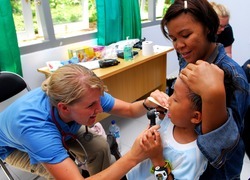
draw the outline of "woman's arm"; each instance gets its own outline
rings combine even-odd
[[[53,164],[43,163],[44,166],[50,173],[55,179],[62,180],[74,179],[75,180],[80,180],[84,179],[79,171],[79,170],[75,164],[72,159],[68,158],[59,163],[55,164]]]
[[[143,102],[147,107],[154,108],[158,106],[154,103],[153,103],[146,98],[146,101],[142,100],[131,103],[127,102],[117,99],[115,99],[115,103],[113,108],[112,109],[109,113],[115,115],[122,117],[135,118],[139,117],[146,114],[147,110],[143,105]],[[168,95],[162,91],[156,90],[149,95],[158,101],[160,103],[164,105],[167,103]]]
[[[201,96],[202,100],[202,133],[204,134],[214,130],[220,127],[226,122],[228,117],[227,113],[226,102],[226,95],[224,83],[224,72],[220,68],[213,64],[210,64],[204,61],[200,60],[193,64],[188,64],[187,67],[182,70],[180,74],[180,78],[185,82],[192,91]]]
[[[160,128],[156,125],[142,132],[136,139],[130,151],[129,151],[117,161],[108,168],[99,173],[86,179],[121,179],[130,169],[143,160],[147,158],[151,158],[152,156],[156,158],[154,152],[162,148],[160,136],[156,130]],[[60,163],[55,164],[51,164],[45,163],[43,164],[46,168],[52,175],[56,179],[65,180],[72,179],[77,180],[84,179],[80,174],[78,169],[74,163],[69,157]],[[145,140],[145,136],[147,136],[147,140]]]

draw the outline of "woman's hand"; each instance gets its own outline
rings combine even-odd
[[[224,89],[224,72],[219,67],[214,64],[210,64],[202,60],[198,60],[195,64],[189,63],[182,71],[181,69],[180,77],[188,86],[192,91],[199,95],[203,97],[205,97],[211,93],[215,92],[213,91],[218,91],[218,87]]]
[[[129,150],[130,155],[137,159],[138,162],[140,162],[147,158],[154,159],[158,158],[158,155],[162,155],[163,149],[159,132],[156,130],[158,130],[160,126],[158,125],[156,125],[152,127],[148,129],[147,129],[140,134],[136,139],[130,151]]]
[[[169,96],[164,92],[158,90],[154,90],[156,91],[151,92],[150,97],[154,98],[160,105],[164,107],[168,107],[168,100]],[[151,107],[156,108],[158,105],[154,103],[153,103],[147,99],[146,98],[146,102],[149,107]]]
[[[153,150],[153,152],[149,154],[149,158],[150,158],[152,162],[158,162],[163,161],[164,163],[163,152],[163,148],[161,139],[160,134],[157,130],[151,128],[155,127],[154,126],[145,131],[143,135],[142,140],[143,147],[147,147],[147,148],[151,147]]]
[[[158,113],[159,112],[160,112],[159,117],[159,119],[164,119],[166,113],[168,108],[168,100],[169,96],[164,92],[158,90],[154,90],[156,91],[151,92],[150,97],[146,99],[145,100],[144,102],[146,106],[152,108],[156,108]],[[151,97],[154,101],[155,102],[151,102],[153,101],[148,99]]]

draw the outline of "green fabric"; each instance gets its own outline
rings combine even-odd
[[[108,45],[115,42],[119,41],[121,38],[122,31],[121,22],[122,22],[121,17],[121,13],[120,8],[121,10],[121,4],[119,0],[96,0],[97,12],[98,17],[97,20],[97,27],[98,33],[97,31],[98,40],[98,44],[101,45]]]
[[[3,71],[3,70],[17,73],[22,76],[21,62],[20,55],[20,50],[19,50],[14,21],[12,14],[12,8],[9,0],[1,0],[0,9],[0,70]]]
[[[136,38],[141,39],[141,22],[139,6],[139,2],[136,0],[96,0],[97,12],[97,31],[98,45],[108,45],[115,42],[126,39],[127,36],[129,36],[129,39],[134,39]]]
[[[122,22],[123,28],[122,35],[122,39],[126,39],[127,36],[129,36],[129,39],[141,39],[141,23],[140,10],[139,1],[137,0],[122,0]]]

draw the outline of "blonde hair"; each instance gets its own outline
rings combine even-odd
[[[56,106],[59,102],[62,102],[66,104],[72,104],[76,102],[82,98],[87,97],[87,91],[89,88],[94,89],[100,89],[102,96],[105,90],[107,92],[107,88],[99,77],[97,77],[95,73],[88,69],[80,65],[74,64],[71,64],[63,66],[54,72],[53,72],[51,76],[42,83],[42,88],[46,93],[49,96],[52,106]]]
[[[229,11],[224,5],[215,3],[216,2],[210,2],[210,3],[215,11],[219,17],[226,17],[230,18],[230,12]]]

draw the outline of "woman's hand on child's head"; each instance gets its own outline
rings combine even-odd
[[[217,89],[219,85],[219,87],[224,86],[224,72],[219,67],[214,64],[210,64],[207,62],[202,60],[198,60],[195,64],[189,63],[185,68],[181,70],[180,77],[188,86],[192,91],[201,96],[208,94],[209,94],[210,90],[213,91]]]

